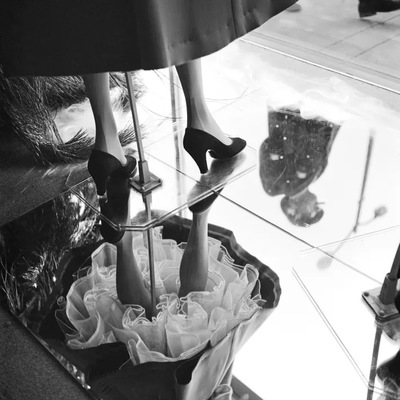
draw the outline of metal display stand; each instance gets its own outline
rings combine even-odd
[[[256,151],[248,145],[237,157],[224,161],[221,174],[218,169],[210,174],[213,178],[207,179],[199,178],[198,170],[189,168],[197,168],[184,150],[182,144],[182,138],[178,130],[147,147],[151,148],[145,151],[140,126],[137,105],[133,88],[131,72],[125,72],[133,124],[135,131],[137,150],[134,155],[138,161],[138,175],[129,181],[133,191],[142,196],[129,196],[129,202],[128,207],[132,210],[130,224],[123,225],[115,223],[101,213],[98,202],[85,197],[85,187],[94,183],[91,177],[76,185],[66,183],[68,189],[97,213],[102,222],[108,224],[117,231],[127,230],[134,231],[140,231],[146,234],[148,249],[151,297],[153,316],[156,312],[154,251],[153,234],[154,228],[171,217],[181,212],[191,205],[201,200],[231,182],[254,169],[256,165]],[[174,109],[176,93],[171,93],[172,118],[174,123],[177,117]],[[151,158],[151,165],[153,172],[150,171],[149,163],[146,158]],[[177,87],[172,81],[171,90]],[[171,72],[170,77],[171,81],[175,78]],[[166,160],[159,155],[170,157]],[[184,190],[189,187],[193,190]]]
[[[131,180],[132,187],[138,192],[142,194],[143,201],[145,205],[146,213],[150,217],[152,191],[163,183],[160,178],[150,172],[147,160],[146,161],[142,140],[135,97],[130,72],[125,73],[128,91],[131,110],[139,156],[138,164],[139,172],[138,177]],[[147,238],[149,257],[150,286],[151,288],[151,303],[152,315],[154,316],[156,312],[155,283],[154,247],[153,238],[153,228],[149,228],[147,231]]]

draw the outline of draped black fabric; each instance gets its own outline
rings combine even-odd
[[[239,37],[256,28],[298,0],[82,0],[3,0],[0,5],[0,60],[7,75],[33,76],[72,75],[95,72],[155,69],[181,64],[217,51]]]

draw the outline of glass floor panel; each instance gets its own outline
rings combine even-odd
[[[69,187],[67,179],[66,186],[77,196],[98,213],[100,218],[108,223],[117,230],[145,230],[159,224],[167,218],[200,201],[213,192],[217,191],[254,169],[256,164],[256,153],[254,149],[248,146],[238,155],[228,160],[215,160],[209,159],[209,173],[205,174],[200,177],[195,163],[189,163],[188,156],[181,145],[177,147],[177,142],[182,143],[178,137],[179,133],[173,133],[147,148],[145,156],[148,163],[150,172],[160,180],[161,184],[148,193],[142,193],[135,189],[134,182],[139,176],[134,177],[131,181],[131,190],[128,200],[129,214],[131,218],[131,224],[117,224],[111,219],[102,213],[97,197],[85,196],[85,188],[89,185],[94,186],[94,182],[91,177],[79,184]],[[169,156],[160,161],[158,157],[163,158],[161,154],[168,154]],[[172,167],[173,161],[178,164],[176,168]],[[159,154],[156,150],[161,150]]]
[[[396,312],[391,318],[383,319],[378,318],[363,298],[363,293],[372,289],[379,292],[386,274],[391,270],[394,256],[393,252],[380,252],[382,243],[398,242],[400,229],[397,228],[340,243],[302,252],[294,266],[293,271],[301,286],[349,359],[364,381],[369,391],[367,398],[372,399],[373,391],[384,396],[392,395],[399,398],[382,379],[376,376],[376,369],[389,359],[395,356],[399,347],[399,337],[400,315]]]

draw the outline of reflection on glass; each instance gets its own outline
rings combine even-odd
[[[283,108],[279,109],[269,109],[268,120],[269,136],[263,142],[260,149],[260,177],[265,192],[270,196],[284,195],[281,201],[281,208],[291,223],[299,226],[306,227],[316,223],[322,218],[324,212],[321,208],[316,195],[308,190],[309,185],[318,179],[326,168],[330,151],[338,130],[339,126],[321,118],[306,119],[302,117],[299,110],[290,108]]]
[[[187,170],[177,171],[175,167],[175,140],[176,134],[172,134],[148,147],[152,154],[145,152],[151,166],[151,172],[160,178],[162,182],[161,186],[156,187],[149,195],[141,195],[132,186],[128,207],[132,217],[129,224],[122,223],[123,218],[109,218],[114,214],[107,211],[105,214],[101,212],[97,198],[82,196],[85,192],[80,189],[89,183],[93,184],[92,177],[80,184],[71,186],[67,180],[66,185],[83,201],[95,211],[101,214],[101,218],[118,230],[144,230],[159,223],[182,210],[188,205],[192,205],[214,191],[219,190],[224,185],[243,176],[255,167],[255,150],[248,146],[239,155],[227,160],[217,160],[209,165],[213,171],[200,177],[198,172],[188,174]],[[162,153],[174,159],[159,160],[157,150],[163,148]],[[181,144],[177,155],[179,158],[188,157]],[[194,177],[200,180],[195,191],[191,191],[196,181]],[[166,152],[165,149],[172,149]]]
[[[8,296],[9,307],[36,335],[41,341],[83,385],[103,399],[118,399],[121,393],[132,398],[155,398],[159,393],[170,394],[170,398],[193,399],[200,393],[209,398],[212,394],[230,396],[231,365],[237,351],[249,337],[262,324],[279,302],[279,280],[275,273],[236,244],[233,233],[214,225],[212,237],[205,236],[206,276],[205,288],[189,287],[184,296],[180,297],[180,271],[187,248],[192,257],[200,239],[187,240],[191,234],[207,236],[207,213],[219,193],[206,197],[190,206],[196,221],[205,227],[201,228],[194,222],[178,217],[173,217],[154,229],[156,276],[157,311],[153,318],[148,318],[140,299],[121,301],[118,286],[118,270],[121,266],[121,252],[118,244],[103,243],[96,229],[99,215],[73,192],[68,193],[42,206],[2,229],[2,285]],[[149,291],[149,257],[146,233],[126,231],[120,243],[130,249],[145,287]],[[235,162],[216,161],[210,172],[215,171],[214,184],[224,185],[235,168]],[[95,184],[88,179],[86,186],[80,185],[81,196],[97,201]],[[130,280],[122,283],[129,289]],[[155,376],[163,377],[155,383]],[[133,264],[125,265],[132,270]]]
[[[384,400],[400,398],[397,384],[399,380],[398,376],[399,370],[394,371],[400,357],[392,355],[399,351],[400,323],[398,312],[388,313],[389,309],[394,308],[393,301],[393,295],[390,302],[381,305],[381,310],[387,312],[377,312],[367,303],[361,300],[373,296],[367,296],[365,290],[381,283],[367,275],[380,269],[386,273],[390,268],[390,264],[380,256],[380,264],[376,263],[370,255],[364,258],[361,263],[363,269],[356,270],[352,264],[341,262],[334,258],[330,261],[331,268],[322,269],[319,261],[323,252],[318,250],[306,251],[297,261],[295,273],[298,280],[349,359],[367,385],[366,396],[367,400],[378,399]],[[363,250],[363,238],[345,241],[343,248],[347,245],[352,245],[352,254],[358,258],[362,258]],[[369,237],[368,247],[375,249],[378,242],[376,235]],[[387,281],[377,289],[383,292],[388,290]],[[389,229],[383,235],[385,240],[389,242],[391,233]],[[398,255],[392,265],[396,264],[395,285],[397,281]],[[398,240],[398,228],[393,236]]]
[[[37,331],[42,321],[46,317],[57,298],[56,294],[60,287],[64,272],[64,267],[72,249],[89,244],[98,239],[99,234],[93,229],[97,215],[88,207],[81,203],[75,195],[68,193],[45,204],[34,211],[6,225],[1,228],[1,281],[8,305],[12,312],[26,325],[32,330]],[[87,187],[85,191],[87,196],[96,195],[92,188]]]
[[[380,398],[380,400],[400,399],[400,350],[396,355],[380,364],[377,369],[376,374],[381,383],[383,387],[383,393]]]
[[[0,65],[0,85],[1,89],[0,102],[0,109],[6,120],[11,123],[14,132],[19,139],[32,153],[36,160],[43,164],[56,161],[67,161],[79,159],[87,159],[94,142],[94,123],[82,78],[78,76],[36,77],[5,77]],[[119,136],[122,144],[126,145],[132,142],[134,138],[134,133],[129,116],[129,106],[125,81],[121,73],[111,73],[110,78],[110,94],[119,132]],[[145,90],[135,73],[136,96],[141,96]]]

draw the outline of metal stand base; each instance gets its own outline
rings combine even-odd
[[[158,177],[152,173],[150,172],[149,180],[145,183],[141,182],[140,176],[138,176],[130,180],[130,185],[137,191],[144,195],[145,195],[149,193],[157,187],[162,185],[162,180]]]
[[[389,320],[393,319],[399,316],[399,312],[393,303],[389,304],[383,304],[379,297],[382,287],[379,287],[363,292],[362,296],[364,300],[369,306],[375,314],[378,321],[381,322],[385,322]]]

